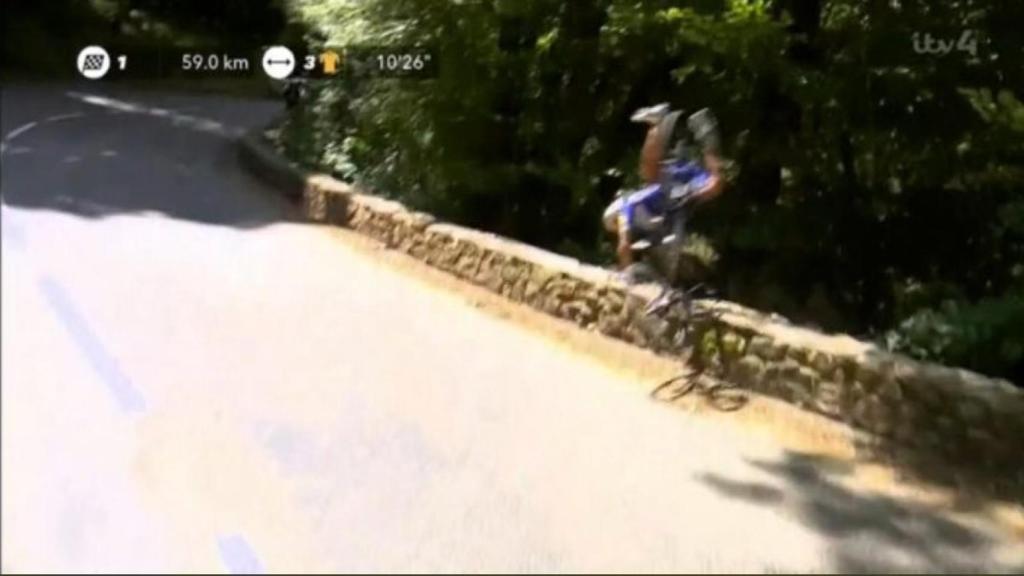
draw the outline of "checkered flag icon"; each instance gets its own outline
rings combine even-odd
[[[105,61],[105,56],[102,54],[91,54],[84,57],[83,70],[101,70]]]

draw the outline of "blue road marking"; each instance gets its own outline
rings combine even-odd
[[[39,289],[56,313],[56,316],[88,360],[94,371],[107,386],[123,410],[131,412],[140,412],[145,410],[145,401],[141,393],[120,368],[116,360],[106,349],[60,284],[48,276],[44,276],[38,280]]]
[[[218,539],[218,547],[223,562],[231,574],[264,574],[265,570],[258,558],[243,536],[237,535],[223,536]]]

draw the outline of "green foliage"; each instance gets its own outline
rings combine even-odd
[[[976,304],[964,306],[950,301],[938,310],[930,309],[919,310],[886,334],[885,342],[889,349],[906,352],[923,359],[941,361],[978,370],[1003,374],[1019,382],[1024,378],[1024,295],[1018,294],[996,299],[986,299]]]
[[[857,0],[397,0],[292,0],[287,7],[313,45],[432,46],[441,57],[439,78],[427,81],[373,80],[325,89],[302,114],[310,117],[292,135],[305,143],[311,161],[442,216],[598,261],[611,255],[598,216],[619,185],[632,185],[643,130],[627,121],[634,108],[663,100],[688,110],[711,105],[721,122],[724,148],[735,168],[727,194],[695,216],[694,226],[706,239],[725,297],[860,335],[880,335],[904,322],[894,348],[1004,375],[1011,371],[1013,353],[985,354],[990,338],[1001,337],[1011,352],[1024,338],[987,320],[986,311],[1010,312],[991,303],[1015,301],[1024,267],[1024,106],[1024,68],[1016,24],[1024,20],[1024,3],[1001,0],[868,2]],[[914,35],[955,38],[967,30],[976,32],[976,53],[915,54]],[[938,334],[936,343],[919,344],[918,333]],[[956,315],[942,310],[945,300],[956,301]]]

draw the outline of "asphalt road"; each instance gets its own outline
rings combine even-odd
[[[99,95],[96,85],[5,88],[2,97],[2,561],[4,571],[714,571],[1021,571],[1024,546],[982,514],[954,513],[874,492],[847,480],[845,464],[804,458],[722,420],[691,418],[649,400],[633,383],[510,322],[504,322],[381,264],[319,228],[291,221],[289,207],[239,168],[231,138],[247,127],[264,124],[279,108],[272,102],[149,94]]]

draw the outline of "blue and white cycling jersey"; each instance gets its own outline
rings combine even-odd
[[[643,228],[646,221],[654,216],[663,214],[667,208],[669,194],[673,186],[681,184],[688,184],[698,189],[702,188],[710,178],[710,173],[698,163],[691,161],[676,163],[663,168],[667,183],[652,184],[630,194],[624,198],[619,206],[620,223],[627,231],[636,227]]]

